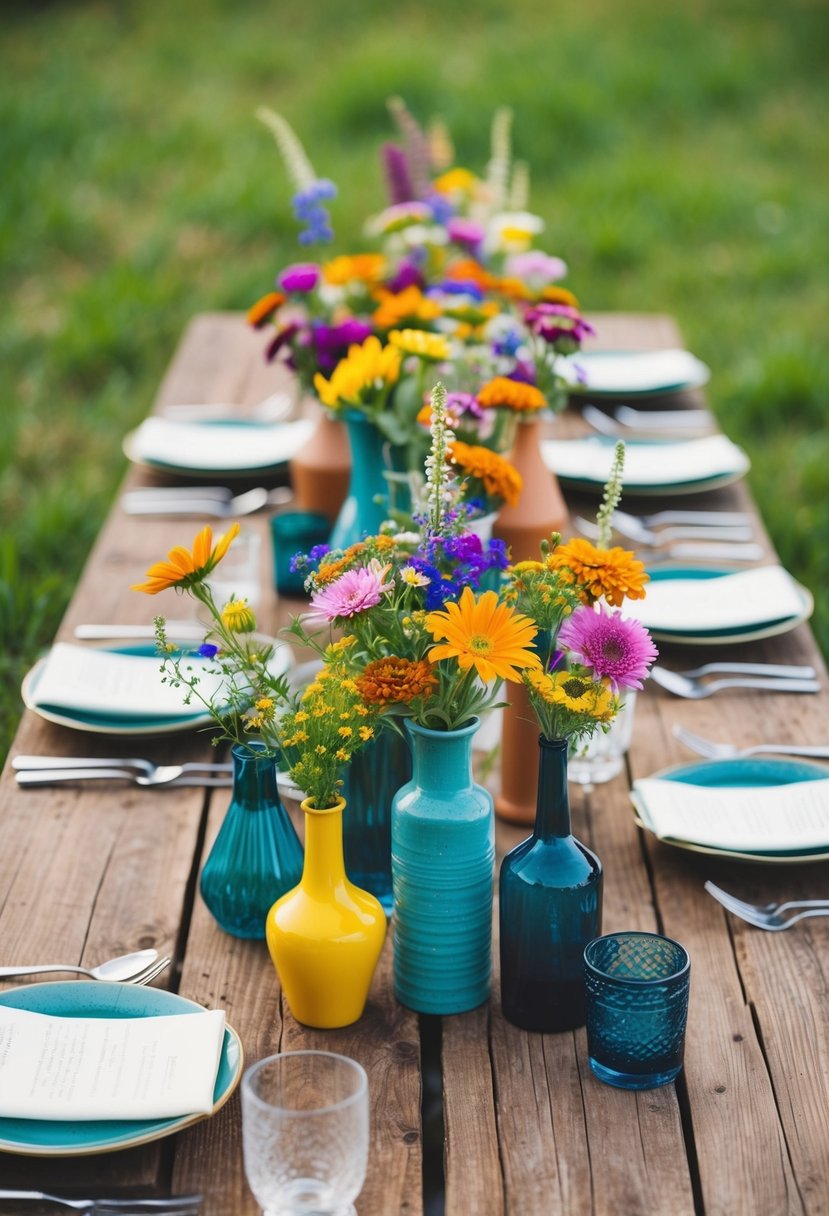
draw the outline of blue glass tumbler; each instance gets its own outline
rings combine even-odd
[[[331,524],[327,517],[319,513],[302,511],[298,512],[285,512],[273,516],[271,521],[275,587],[280,594],[301,597],[305,595],[304,584],[306,573],[291,569],[292,560],[297,553],[306,553],[319,544],[327,543],[331,529]]]
[[[584,950],[587,1008],[587,1031],[589,1064],[596,1077],[610,1085],[631,1090],[654,1088],[673,1081],[682,1068],[690,982],[690,958],[684,947],[671,939],[647,932],[621,932],[596,938]]]

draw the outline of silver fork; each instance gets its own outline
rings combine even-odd
[[[232,771],[230,763],[213,763],[189,762],[178,765],[159,765],[145,758],[117,758],[71,757],[36,755],[17,755],[12,760],[12,768],[18,772],[71,772],[93,778],[98,775],[98,770],[110,772],[114,769],[136,771],[127,775],[134,776],[138,784],[156,785],[167,784],[189,775],[200,774],[228,776]]]
[[[16,773],[17,784],[21,786],[34,786],[76,781],[97,780],[128,780],[141,787],[174,788],[194,787],[207,788],[230,788],[233,782],[228,768],[228,776],[214,776],[197,774],[180,776],[174,771],[178,766],[160,766],[155,774],[146,775],[127,768],[74,768],[31,770],[23,770]]]
[[[170,957],[164,956],[152,964],[145,970],[128,982],[140,986],[144,986],[150,983],[169,967],[172,961]]]
[[[269,491],[262,487],[255,487],[234,497],[227,498],[208,494],[200,497],[191,493],[179,494],[176,487],[171,491],[165,488],[151,488],[127,492],[122,496],[121,505],[125,513],[133,515],[160,515],[209,516],[219,518],[237,518],[253,514],[267,505],[283,505],[293,500],[293,492],[285,486]]]
[[[582,408],[582,416],[594,429],[604,434],[618,436],[628,430],[637,432],[694,431],[707,430],[713,426],[713,417],[707,410],[641,411],[625,406],[619,406],[609,415],[591,404],[585,404]]]
[[[750,513],[735,511],[693,510],[665,510],[654,513],[635,517],[646,527],[655,528],[671,524],[708,524],[713,526],[746,524],[752,526],[753,520]]]
[[[740,900],[724,891],[709,880],[704,885],[709,894],[730,912],[756,927],[772,931],[780,931],[790,928],[799,921],[809,917],[829,915],[829,900],[800,900],[756,905]],[[786,914],[793,910],[792,916]]]
[[[731,526],[689,525],[668,526],[657,530],[646,527],[634,516],[615,512],[612,519],[614,530],[638,544],[659,548],[672,545],[678,541],[698,540],[712,542],[735,541],[750,541],[754,531],[746,525]],[[584,534],[596,538],[600,532],[597,524],[578,516],[574,522]]]
[[[121,1213],[128,1216],[132,1213],[151,1213],[155,1216],[192,1216],[200,1210],[203,1198],[201,1194],[185,1194],[154,1198],[71,1198],[46,1192],[10,1189],[0,1189],[0,1199],[28,1200],[54,1203],[89,1216],[104,1216],[108,1213]]]
[[[650,675],[654,682],[675,695],[694,700],[707,698],[719,691],[727,689],[755,689],[782,692],[814,693],[820,691],[820,684],[817,680],[758,677],[744,676],[703,682],[701,678],[692,678],[659,666],[654,666],[651,670]]]
[[[786,744],[760,744],[744,747],[740,747],[732,743],[716,742],[700,737],[676,723],[673,727],[673,733],[677,740],[692,751],[710,759],[724,759],[748,757],[756,755],[769,754],[810,757],[821,759],[829,759],[829,746]]]

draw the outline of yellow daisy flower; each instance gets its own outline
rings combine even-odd
[[[477,600],[469,587],[465,587],[459,602],[446,602],[445,610],[428,613],[425,626],[435,639],[444,642],[431,648],[427,657],[434,663],[444,659],[455,659],[463,670],[473,668],[485,683],[499,677],[519,683],[521,669],[540,667],[540,661],[536,654],[527,648],[532,642],[537,632],[534,622],[501,602],[494,591],[484,592]]]
[[[146,573],[147,583],[133,585],[133,590],[154,594],[172,587],[189,587],[201,582],[207,574],[211,572],[226,553],[231,543],[239,533],[240,525],[235,522],[226,534],[219,538],[214,548],[211,527],[206,525],[196,536],[191,551],[179,546],[169,551],[167,560],[154,564]]]
[[[388,336],[388,342],[399,349],[405,354],[414,355],[427,361],[437,362],[448,359],[451,353],[451,348],[449,343],[443,335],[415,329],[408,328],[401,330],[392,330]]]

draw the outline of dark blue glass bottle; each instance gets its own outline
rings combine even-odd
[[[412,778],[412,755],[406,738],[393,729],[386,729],[355,754],[350,764],[344,768],[342,794],[347,803],[343,818],[343,839],[346,870],[352,883],[376,896],[389,916],[393,905],[391,861],[391,812],[393,795]]]
[[[586,1023],[583,954],[586,944],[601,933],[602,867],[598,857],[572,836],[567,785],[567,740],[540,737],[540,754],[536,819],[533,834],[504,857],[500,873],[500,941],[502,1009],[507,1020],[527,1030],[546,1032],[568,1030]]]

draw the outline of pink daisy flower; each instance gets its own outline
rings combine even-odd
[[[600,604],[598,610],[585,606],[580,607],[563,623],[558,636],[558,644],[569,651],[573,658],[593,670],[597,678],[607,678],[615,694],[620,688],[641,689],[643,680],[647,677],[649,666],[659,655],[645,627],[640,622],[626,618]]]
[[[391,567],[381,564],[375,560],[367,566],[348,571],[328,587],[316,592],[311,601],[312,615],[323,618],[329,622],[337,618],[348,618],[377,605],[384,594],[392,590],[393,583],[384,581]]]

